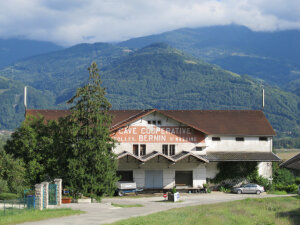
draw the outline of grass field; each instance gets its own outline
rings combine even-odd
[[[300,196],[295,197],[284,197],[272,198],[252,199],[208,205],[196,206],[174,209],[141,217],[138,217],[120,221],[113,224],[120,225],[161,225],[165,224],[180,225],[213,225],[217,224],[234,225],[239,224],[243,225],[264,224],[295,225],[300,224]]]
[[[79,210],[74,210],[67,208],[63,208],[65,209],[49,209],[40,211],[38,210],[27,210],[21,209],[17,214],[7,215],[2,215],[1,213],[0,220],[0,225],[9,224],[16,224],[24,222],[33,221],[37,221],[47,219],[72,215],[85,213]]]

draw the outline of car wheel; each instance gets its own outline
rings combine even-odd
[[[118,191],[118,195],[121,197],[124,196],[124,192],[122,191]]]
[[[237,194],[241,194],[242,192],[243,191],[239,190],[238,189]]]
[[[261,191],[260,192],[259,190],[255,192],[257,193],[255,194],[260,195]]]

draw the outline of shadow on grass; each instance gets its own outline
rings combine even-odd
[[[277,218],[278,217],[282,217],[287,218],[294,224],[300,224],[300,208],[296,209],[291,211],[278,213],[276,213]]]

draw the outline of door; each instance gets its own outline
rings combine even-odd
[[[191,186],[192,188],[193,184],[193,171],[175,171],[175,185],[178,186]]]
[[[159,189],[163,188],[163,171],[161,170],[146,170],[145,173],[145,188],[148,189]]]

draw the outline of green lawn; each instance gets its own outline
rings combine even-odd
[[[17,214],[7,215],[0,214],[0,225],[9,224],[16,224],[24,222],[33,221],[37,221],[51,218],[60,217],[78,214],[85,213],[79,210],[73,210],[69,208],[65,208],[63,209],[49,209],[40,211],[38,210],[23,210],[21,209]]]
[[[282,197],[274,198],[252,199],[247,199],[239,201],[207,205],[187,207],[174,209],[141,217],[138,217],[120,221],[113,224],[124,225],[144,225],[148,224],[159,225],[167,224],[178,225],[213,225],[218,224],[233,225],[240,224],[244,225],[263,224],[276,224],[293,225],[300,224],[300,196],[295,197]]]

